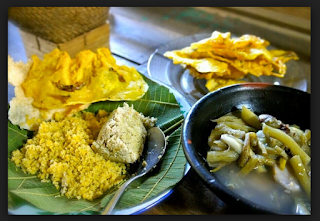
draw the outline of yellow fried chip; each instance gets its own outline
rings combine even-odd
[[[296,53],[292,52],[293,51],[275,50],[270,50],[270,54],[272,55],[273,59],[273,63],[274,67],[279,73],[284,75],[286,72],[286,67],[285,63],[289,61],[290,60],[298,60],[299,58]]]
[[[25,81],[21,85],[26,96],[34,99],[33,103],[34,107],[50,109],[59,108],[70,105],[81,104],[87,104],[95,102],[109,100],[113,101],[124,100],[136,100],[142,97],[148,89],[148,85],[134,67],[121,66],[117,65],[108,48],[99,48],[96,54],[89,50],[79,52],[72,60],[66,52],[55,49],[50,53],[45,55],[42,61],[36,56],[32,56],[33,63]]]
[[[244,73],[244,75],[248,74],[249,73],[253,75],[258,77],[262,75],[271,76],[282,77],[285,75],[286,71],[286,66],[285,62],[286,62],[292,59],[296,60],[298,58],[296,54],[292,52],[287,52],[278,50],[274,52],[285,56],[274,57],[270,52],[269,55],[270,53],[272,59],[270,60],[263,56],[259,56],[252,60],[229,59],[225,58],[224,57],[215,55],[210,52],[208,52],[211,58],[228,63],[234,67],[235,68]]]
[[[239,37],[231,38],[230,32],[222,33],[214,31],[210,37],[197,42],[191,43],[189,47],[182,48],[181,50],[167,51],[164,56],[172,59],[174,64],[179,64],[188,69],[191,75],[196,78],[200,78],[210,80],[211,78],[234,79],[240,79],[244,77],[248,74],[251,74],[258,77],[263,75],[280,77],[284,77],[286,70],[286,61],[299,59],[297,55],[292,51],[274,50],[269,50],[266,48],[270,43],[267,41],[256,36],[246,34]]]
[[[209,51],[211,50],[209,50],[205,52],[209,53],[226,58],[230,59],[247,60],[253,60],[260,56],[269,61],[272,61],[272,56],[266,48],[261,48],[255,49],[257,48],[252,48],[246,51],[236,51],[228,49],[216,49]]]
[[[232,79],[241,79],[246,76],[245,75],[244,73],[238,70],[229,64],[226,65],[228,65],[228,69],[225,73],[213,72],[202,73],[197,71],[196,69],[190,66],[186,66],[186,69],[188,69],[190,74],[195,78],[198,79],[204,79],[208,80],[212,78]]]
[[[210,37],[191,44],[190,46],[192,49],[196,49],[199,51],[205,51],[209,50],[213,48],[225,48],[229,47],[226,45],[226,43],[230,38],[231,32],[221,33],[217,31],[214,31]]]
[[[172,51],[164,54],[164,56],[168,57],[168,58],[172,59],[174,64],[184,64],[190,66],[194,68],[199,72],[204,73],[212,72],[219,73],[224,73],[228,70],[228,66],[226,63],[210,58],[204,58],[206,59],[198,58],[188,58],[185,53],[177,51]]]
[[[231,32],[221,33],[217,31],[214,31],[211,36],[210,38],[207,38],[191,44],[190,47],[193,49],[197,49],[197,51],[201,52],[216,49],[223,49],[238,50],[245,51],[250,49],[251,48],[262,48],[268,46],[270,43],[267,41],[256,36],[247,34],[242,36],[238,38],[230,38],[231,34],[229,33]]]
[[[251,61],[235,59],[227,59],[223,57],[214,55],[209,52],[207,53],[214,59],[220,60],[230,64],[231,65],[238,70],[243,73],[243,77],[244,76],[249,73],[258,77],[262,75],[266,75],[271,76],[269,75],[280,76],[275,73],[271,72],[273,71],[273,67],[272,63],[265,62],[267,61],[263,59],[258,59]]]
[[[229,79],[217,78],[211,78],[206,82],[205,87],[211,92],[223,87],[239,83],[243,83],[246,81],[240,80]]]

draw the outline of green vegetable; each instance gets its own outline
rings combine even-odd
[[[308,175],[307,176],[306,170],[299,155],[294,155],[289,161],[294,171],[296,176],[304,189],[306,192],[309,198],[311,197],[311,180]]]
[[[244,120],[248,125],[252,126],[257,129],[261,129],[261,124],[257,115],[253,112],[247,108],[243,105],[242,108],[241,116],[242,120]]]
[[[206,159],[210,167],[215,167],[223,165],[226,165],[235,161],[238,159],[239,155],[237,152],[230,148],[228,150],[220,151],[208,151],[207,153],[207,157]]]
[[[298,155],[300,156],[303,163],[307,165],[311,160],[310,156],[300,148],[300,146],[295,142],[293,138],[288,135],[284,132],[279,129],[274,128],[267,125],[263,123],[262,129],[264,133],[278,140],[288,147],[293,155]]]

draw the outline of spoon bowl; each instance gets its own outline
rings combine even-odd
[[[145,146],[141,157],[139,163],[137,170],[134,176],[133,176],[125,182],[122,185],[115,194],[101,214],[102,215],[107,215],[111,214],[115,206],[119,200],[122,195],[124,191],[129,185],[131,183],[135,180],[143,176],[153,169],[161,159],[165,152],[166,146],[166,141],[165,136],[162,130],[157,127],[152,127],[147,132],[147,138]]]

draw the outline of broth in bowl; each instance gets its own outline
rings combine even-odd
[[[208,144],[210,148],[207,153],[206,160],[211,169],[210,172],[216,173],[217,178],[228,187],[241,196],[245,197],[257,204],[275,209],[279,209],[291,214],[310,214],[311,209],[310,205],[311,183],[311,153],[310,149],[311,145],[311,130],[307,129],[303,130],[297,125],[292,125],[286,124],[273,116],[266,114],[257,115],[243,105],[242,109],[232,112],[211,121],[217,123],[215,127],[211,132],[208,138]]]
[[[310,94],[288,87],[259,83],[245,83],[226,87],[206,95],[202,98],[192,107],[187,116],[183,128],[183,146],[186,157],[191,166],[210,189],[227,204],[233,205],[242,213],[295,214],[311,214],[311,208],[310,196],[311,192],[311,146],[310,115]],[[247,109],[245,118],[241,118],[243,106]]]

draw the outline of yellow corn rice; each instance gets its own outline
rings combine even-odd
[[[48,182],[51,180],[55,187],[60,190],[60,195],[64,195],[69,198],[72,198],[92,200],[101,196],[107,190],[124,180],[126,172],[126,165],[122,163],[117,163],[106,160],[100,155],[94,152],[90,147],[92,143],[97,137],[102,125],[107,119],[108,113],[104,111],[99,111],[96,115],[92,113],[88,112],[79,113],[73,116],[65,118],[60,118],[57,114],[54,120],[47,122],[42,122],[37,133],[32,139],[28,139],[25,145],[19,150],[13,151],[11,160],[25,172],[31,174],[36,174],[40,178],[42,182]]]

